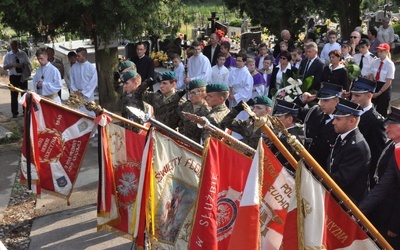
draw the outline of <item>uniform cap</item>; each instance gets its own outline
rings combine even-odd
[[[200,79],[197,79],[190,81],[189,86],[189,91],[193,90],[193,89],[206,86],[207,84],[204,80]]]
[[[120,73],[126,69],[133,66],[136,66],[134,62],[133,64],[133,62],[128,60],[129,61],[125,61],[121,62],[120,66],[119,66],[118,70]]]
[[[370,46],[370,43],[368,39],[361,39],[359,43],[359,45],[363,45]]]
[[[358,104],[352,102],[348,100],[341,98],[340,97],[339,102],[334,113],[334,116],[342,117],[352,115],[357,116],[361,116],[363,111],[362,107]]]
[[[317,98],[321,100],[326,99],[330,99],[336,97],[340,97],[342,93],[342,89],[343,89],[341,85],[331,83],[323,82],[321,83],[321,87],[317,95]]]
[[[392,106],[391,108],[391,112],[388,114],[386,120],[385,118],[385,123],[396,123],[400,124],[400,108]]]
[[[293,103],[278,99],[275,106],[274,111],[274,116],[280,116],[289,114],[292,115],[297,116],[297,115],[299,111],[299,107],[294,103]]]
[[[208,84],[206,88],[206,92],[208,93],[213,92],[218,92],[229,91],[228,85],[227,87],[225,84],[219,83],[214,83],[212,84]]]
[[[135,70],[129,70],[123,74],[121,78],[121,81],[124,83],[130,79],[134,77],[138,74]]]
[[[272,107],[272,100],[269,98],[265,96],[257,96],[253,98],[254,102],[254,104],[266,105],[267,106]]]
[[[165,71],[167,72],[163,72],[160,76],[158,80],[161,82],[161,81],[172,80],[176,80],[178,78],[177,74],[173,71]]]
[[[376,85],[377,85],[375,81],[371,81],[371,80],[365,78],[359,77],[360,78],[356,78],[353,84],[351,91],[353,93],[365,93],[369,92],[371,93],[375,93]]]

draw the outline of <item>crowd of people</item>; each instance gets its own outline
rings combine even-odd
[[[242,50],[235,56],[231,55],[229,42],[221,42],[216,34],[210,35],[210,44],[203,49],[196,40],[191,45],[192,55],[185,66],[178,54],[170,55],[174,69],[161,74],[158,80],[160,87],[159,91],[153,90],[155,72],[152,60],[146,55],[147,47],[145,43],[137,43],[135,57],[121,63],[119,67],[120,79],[123,85],[122,116],[138,123],[143,123],[127,110],[127,106],[136,107],[153,116],[160,122],[199,143],[203,143],[208,134],[184,116],[183,111],[206,118],[210,123],[223,130],[228,129],[233,131],[233,136],[255,149],[259,138],[263,138],[290,173],[295,171],[286,160],[262,132],[260,118],[269,115],[276,116],[288,131],[300,141],[315,159],[367,216],[387,240],[395,247],[400,247],[400,217],[397,213],[400,202],[400,152],[400,108],[389,107],[392,82],[394,78],[395,68],[390,55],[393,42],[385,19],[379,30],[368,30],[368,39],[362,39],[362,34],[356,30],[351,33],[349,41],[337,42],[338,33],[334,30],[327,32],[327,42],[320,53],[318,45],[313,40],[306,40],[302,46],[295,46],[288,31],[284,30],[273,51],[267,44],[260,44],[255,58]],[[40,48],[36,54],[40,65],[33,79],[35,91],[60,103],[58,93],[61,88],[61,78],[66,79],[69,90],[81,92],[86,100],[93,100],[93,94],[97,84],[97,72],[87,60],[86,49],[80,48],[69,56],[69,64],[61,68],[54,59],[54,52]],[[24,88],[21,67],[28,58],[12,43],[12,49],[5,58],[4,68],[9,70],[11,84]],[[276,93],[285,85],[288,78],[297,75],[302,81],[311,77],[312,83],[307,91],[299,95],[291,102],[277,98]],[[352,80],[345,64],[351,60],[361,69],[358,77]],[[295,158],[299,157],[288,144],[285,135],[277,132],[278,137]],[[251,106],[256,117],[250,118],[243,108],[243,102]],[[19,115],[15,109],[17,93],[11,92],[13,115]]]

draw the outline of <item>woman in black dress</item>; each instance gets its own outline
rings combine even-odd
[[[349,80],[347,71],[342,61],[342,55],[341,51],[337,50],[334,50],[329,53],[329,55],[331,62],[330,64],[325,66],[323,70],[322,75],[321,81],[323,82],[327,82],[337,84],[342,86],[344,91],[348,92],[350,87],[350,82]]]

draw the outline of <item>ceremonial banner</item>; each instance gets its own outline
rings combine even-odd
[[[289,174],[263,140],[262,145],[264,150],[263,165],[262,199],[260,206],[260,220],[261,226],[260,230],[261,236],[261,248],[266,250],[279,249],[282,242],[285,220],[286,222],[286,216],[290,200],[293,195],[295,182],[293,177]]]
[[[203,156],[203,162],[200,189],[190,242],[190,249],[227,249],[229,245],[234,228],[235,222],[237,218],[240,204],[251,165],[251,159],[226,145],[215,138],[210,137],[206,141]]]
[[[105,229],[118,232],[120,235],[133,240],[137,205],[136,199],[138,192],[139,181],[141,169],[141,161],[146,138],[145,135],[141,135],[117,125],[110,123],[111,119],[106,115],[101,115],[97,120],[101,126],[101,144],[101,153],[102,159],[100,163],[100,169],[101,177],[99,182],[98,201],[98,230]]]
[[[76,180],[89,139],[94,127],[93,121],[58,105],[53,105],[44,101],[32,104],[30,108],[30,127],[25,127],[25,131],[31,131],[30,142],[33,153],[29,156],[34,157],[38,155],[39,159],[26,159],[27,151],[23,151],[21,168],[22,168],[21,181],[27,181],[27,160],[37,165],[31,170],[33,179],[37,177],[42,188],[58,196],[68,199],[72,191],[73,186]],[[34,101],[41,99],[34,97]],[[25,141],[24,146],[29,142]],[[30,95],[36,96],[35,93]],[[20,102],[24,103],[24,99]]]
[[[298,191],[297,199],[292,199],[288,213],[283,242],[282,249],[379,249],[379,247],[374,243],[349,214],[345,212],[342,208],[325,189],[306,168],[301,161],[297,170],[296,182],[298,180],[296,191]]]
[[[149,208],[151,227],[149,231],[151,244],[153,249],[187,249],[192,224],[194,207],[195,202],[198,195],[198,186],[201,169],[201,152],[198,152],[178,141],[167,136],[156,130],[152,130],[151,134],[153,141],[153,163],[150,172],[150,203]]]

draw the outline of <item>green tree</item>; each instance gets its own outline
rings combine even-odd
[[[284,1],[276,0],[264,1],[242,0],[224,0],[224,2],[230,10],[239,9],[242,16],[245,12],[252,20],[253,24],[259,24],[264,27],[267,27],[271,33],[279,36],[281,30],[287,29],[295,35],[304,30],[307,21],[307,17],[317,13],[321,16],[327,18],[338,15],[342,36],[347,39],[354,28],[360,24],[360,8],[361,0],[329,0],[325,1],[313,0],[288,0]]]
[[[179,24],[180,11],[183,7],[179,0],[144,0],[51,0],[1,0],[0,9],[5,10],[2,20],[4,24],[21,33],[28,32],[37,38],[69,32],[85,37],[89,37],[93,40],[95,48],[96,66],[99,78],[98,84],[100,104],[110,110],[116,110],[118,106],[119,96],[114,90],[113,75],[118,63],[118,48],[108,48],[108,43],[114,39],[123,36],[133,41],[142,39],[142,36],[165,32],[173,32]],[[175,10],[168,9],[171,5]],[[162,27],[165,23],[169,24]]]

